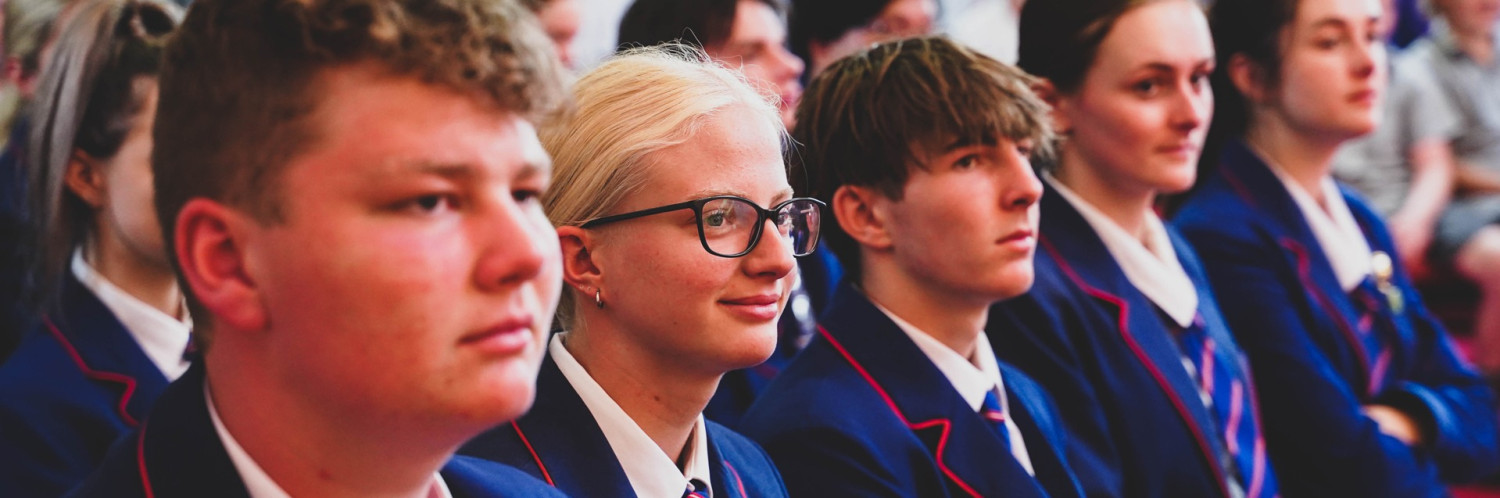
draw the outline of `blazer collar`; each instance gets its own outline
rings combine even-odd
[[[118,413],[127,425],[134,427],[150,412],[153,401],[162,395],[169,382],[135,342],[130,333],[98,299],[80,283],[69,277],[62,288],[61,300],[55,310],[43,317],[43,329],[58,340],[86,377],[101,382],[119,386]]]
[[[1221,483],[1226,483],[1220,456],[1224,454],[1213,416],[1202,402],[1196,384],[1182,365],[1181,350],[1154,304],[1133,286],[1092,229],[1078,212],[1060,196],[1050,192],[1043,195],[1039,243],[1039,257],[1051,257],[1065,275],[1112,314],[1123,341],[1173,402],[1174,407],[1196,439],[1205,462]],[[1178,237],[1172,237],[1175,250],[1180,254],[1187,250]],[[1199,309],[1212,302],[1200,290]],[[1183,268],[1191,273],[1197,268],[1185,264]]]
[[[168,388],[152,411],[151,416],[140,428],[138,437],[132,442],[138,455],[142,480],[147,490],[146,496],[202,496],[247,497],[247,490],[212,425],[204,393],[204,366],[199,362]]]
[[[973,495],[992,496],[1046,496],[1036,482],[1011,455],[992,428],[963,399],[943,375],[902,331],[847,281],[840,285],[823,320],[822,335],[886,401],[893,413],[906,424],[923,443],[950,484]],[[1021,482],[1032,483],[1024,488],[1015,488]]]
[[[523,418],[515,422],[515,428],[530,447],[546,481],[571,496],[634,496],[634,490],[605,437],[587,407],[550,356],[546,354],[538,375],[536,399],[532,408]]]

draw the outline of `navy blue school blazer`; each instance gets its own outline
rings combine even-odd
[[[1403,269],[1397,266],[1393,280],[1404,302],[1403,310],[1384,303],[1381,318],[1394,325],[1392,356],[1383,376],[1372,379],[1369,355],[1355,333],[1359,314],[1350,296],[1341,288],[1324,253],[1293,199],[1266,165],[1241,142],[1229,143],[1217,168],[1207,174],[1177,214],[1173,223],[1198,250],[1225,316],[1255,371],[1269,448],[1286,496],[1446,496],[1442,483],[1475,479],[1493,470],[1500,461],[1494,402],[1484,382],[1455,354],[1440,324],[1430,314]],[[1414,449],[1380,432],[1375,422],[1362,414],[1362,405],[1383,404],[1398,408],[1423,426],[1428,444]],[[1370,208],[1346,188],[1343,195],[1372,249],[1389,253],[1394,261],[1400,261],[1385,225]]]
[[[112,443],[137,426],[169,383],[126,329],[94,294],[73,278],[66,279],[56,310],[48,314],[28,332],[15,354],[0,367],[0,489],[8,496],[58,496],[80,482],[103,460]]]
[[[1227,497],[1224,432],[1201,400],[1194,380],[1184,367],[1175,332],[1155,305],[1130,282],[1095,231],[1066,199],[1049,189],[1042,198],[1035,284],[1027,294],[992,306],[987,332],[999,356],[1033,376],[1053,397],[1070,436],[1068,457],[1089,497]],[[1168,228],[1177,257],[1198,288],[1199,312],[1206,334],[1215,341],[1214,358],[1250,389],[1251,383],[1244,359],[1230,336],[1192,250]],[[1261,447],[1257,464],[1241,465],[1239,482],[1249,498],[1276,496],[1276,479]],[[1246,417],[1255,417],[1254,405],[1243,410]]]
[[[955,497],[959,496],[1078,497],[1083,495],[1061,451],[1065,440],[1048,396],[1040,388],[1016,369],[1000,364],[1011,416],[1021,431],[1037,477],[1028,474],[986,420],[974,411],[939,370],[897,325],[847,282],[841,283],[814,339],[750,409],[742,423],[742,431],[765,447],[781,470],[790,491],[796,496]]]
[[[113,446],[103,464],[68,496],[84,498],[129,498],[133,497],[182,498],[214,497],[219,498],[249,497],[244,484],[222,444],[212,423],[204,395],[204,366],[195,364],[183,377],[169,386],[150,415],[137,430]],[[455,498],[478,497],[554,497],[563,495],[539,481],[517,470],[494,463],[456,456],[441,469],[442,477]]]
[[[459,453],[512,466],[548,483],[570,496],[589,497],[635,497],[634,490],[602,431],[581,398],[548,354],[538,375],[536,402],[523,418],[500,426],[475,438],[462,447]],[[781,477],[765,452],[753,442],[712,421],[705,421],[706,425],[713,497],[724,498],[786,497],[787,493]]]

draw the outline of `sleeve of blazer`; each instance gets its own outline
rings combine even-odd
[[[1119,454],[1108,418],[1100,407],[1107,404],[1100,398],[1085,368],[1086,362],[1074,347],[1073,339],[1081,336],[1080,329],[1086,326],[1078,310],[1073,309],[1068,299],[1043,285],[1026,294],[993,306],[986,331],[1006,361],[1024,372],[1045,389],[1057,408],[1055,412],[1068,434],[1065,447],[1067,463],[1073,469],[1086,496],[1097,498],[1121,497],[1124,491],[1124,478]]]
[[[1364,415],[1359,400],[1307,332],[1311,309],[1294,269],[1285,267],[1282,247],[1268,237],[1256,237],[1252,228],[1237,226],[1230,229],[1195,230],[1184,226],[1184,234],[1195,244],[1227,322],[1252,364],[1268,447],[1286,496],[1414,497],[1443,491],[1430,465],[1400,441],[1382,433],[1374,421]]]
[[[1500,438],[1493,396],[1485,382],[1456,354],[1443,327],[1429,312],[1403,268],[1398,268],[1397,284],[1401,286],[1416,340],[1410,377],[1387,390],[1378,401],[1401,410],[1416,419],[1423,427],[1428,440],[1425,447],[1437,462],[1441,478],[1446,482],[1462,482],[1475,480],[1491,473],[1500,465]],[[1394,247],[1383,229],[1374,234],[1385,248]]]

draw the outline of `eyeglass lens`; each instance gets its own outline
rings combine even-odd
[[[733,198],[718,198],[703,204],[700,218],[703,238],[711,251],[719,255],[730,256],[748,252],[758,230],[759,208],[746,200]],[[781,236],[789,242],[795,255],[802,256],[812,252],[816,244],[820,220],[820,211],[814,202],[803,200],[795,200],[779,207],[773,220]]]

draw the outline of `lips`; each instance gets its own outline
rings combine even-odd
[[[781,293],[767,293],[719,300],[719,303],[729,309],[732,314],[745,320],[753,322],[763,322],[774,320],[780,312]]]
[[[488,327],[460,338],[460,344],[477,348],[494,354],[508,354],[519,353],[529,347],[532,341],[532,328],[535,322],[531,315],[515,315],[500,320]]]
[[[1373,90],[1361,90],[1351,93],[1348,99],[1351,102],[1361,104],[1373,104],[1377,93]]]

